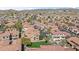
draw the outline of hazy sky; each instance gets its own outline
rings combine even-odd
[[[29,8],[32,9],[32,7],[73,7],[71,8],[79,7],[79,0],[0,0],[0,9],[30,9],[27,7],[31,7]],[[26,6],[27,8],[25,8]]]

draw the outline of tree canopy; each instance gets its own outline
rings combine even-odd
[[[6,25],[2,24],[0,26],[0,31],[4,31],[5,30],[5,26]]]
[[[21,36],[22,28],[23,28],[21,20],[19,20],[15,23],[15,27],[19,32],[19,38],[21,38]]]
[[[21,38],[22,45],[23,44],[29,46],[31,45],[31,40],[28,38],[22,37],[24,38]]]
[[[15,23],[15,28],[16,26],[17,30],[21,31],[23,26],[22,27],[22,23],[21,20],[19,20]]]
[[[41,30],[40,32],[39,39],[41,40],[45,38],[46,37],[46,33],[45,32]]]

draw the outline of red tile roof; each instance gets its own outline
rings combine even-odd
[[[11,45],[8,44],[4,46],[2,45],[6,43],[3,41],[2,43],[0,40],[0,51],[12,51],[21,50],[21,41],[22,40],[18,39],[14,41],[13,42]],[[8,43],[8,42],[7,41],[7,43]]]
[[[28,51],[76,51],[74,49],[70,48],[66,48],[61,46],[57,46],[47,45],[42,45],[41,48],[29,48]]]
[[[72,46],[75,46],[79,48],[79,38],[75,37],[72,37],[67,40]]]
[[[52,30],[52,34],[57,35],[61,35],[70,36],[70,34],[69,33],[57,30],[53,31]]]

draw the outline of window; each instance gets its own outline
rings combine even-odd
[[[54,38],[61,38],[56,36],[55,36]]]
[[[5,39],[5,37],[2,38]]]
[[[16,37],[18,36],[17,34]]]
[[[7,38],[9,37],[7,36],[6,36]]]
[[[36,40],[36,37],[34,37],[34,40]]]
[[[62,38],[66,38],[64,37],[62,36]]]

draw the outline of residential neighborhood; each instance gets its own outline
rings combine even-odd
[[[13,9],[7,10],[0,10],[0,51],[79,51],[79,9],[70,8],[66,9],[64,8],[60,8],[58,9],[43,9],[27,10],[11,10]]]

